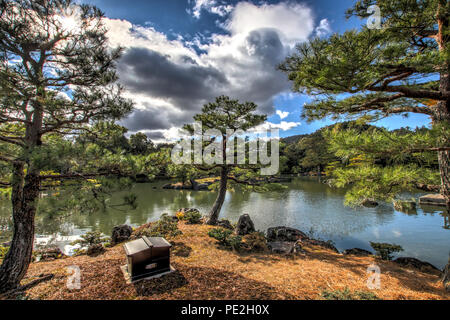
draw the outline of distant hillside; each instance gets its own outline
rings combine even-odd
[[[305,134],[301,134],[303,135],[296,135],[284,138],[281,139],[281,141],[289,145],[290,144],[294,144],[296,143],[301,139],[309,135]]]

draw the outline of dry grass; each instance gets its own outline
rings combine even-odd
[[[125,282],[120,266],[125,264],[125,255],[121,245],[108,249],[104,255],[94,258],[85,256],[68,258],[51,262],[32,263],[24,283],[42,274],[54,273],[56,278],[30,289],[26,294],[33,299],[93,299],[97,300],[110,299],[247,299],[286,299],[290,300],[305,299],[321,299],[321,293],[325,290],[339,290],[347,287],[352,291],[358,290],[366,291],[367,267],[376,262],[381,268],[381,290],[373,291],[380,299],[449,299],[450,295],[445,293],[438,277],[415,270],[403,269],[391,262],[380,262],[370,257],[353,257],[343,256],[321,248],[305,247],[305,254],[291,258],[262,253],[245,255],[218,249],[214,240],[207,236],[208,226],[179,224],[184,234],[174,239],[176,243],[172,263],[177,272],[156,280],[142,281],[132,285]],[[82,271],[81,290],[70,290],[65,287],[68,277],[66,266],[78,265]]]

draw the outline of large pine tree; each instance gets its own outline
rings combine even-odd
[[[404,144],[398,143],[399,150],[385,148],[385,152],[437,152],[440,170],[441,193],[445,196],[450,207],[450,143],[448,134],[450,119],[450,41],[450,3],[446,0],[363,0],[357,2],[347,13],[349,17],[354,16],[366,19],[370,16],[369,7],[377,4],[381,10],[381,29],[371,29],[364,27],[360,30],[349,31],[342,34],[334,34],[327,38],[317,38],[298,46],[296,52],[279,67],[287,73],[296,91],[313,95],[317,98],[311,103],[304,106],[303,114],[305,118],[311,120],[329,117],[336,119],[345,117],[367,121],[372,121],[385,117],[415,113],[426,115],[430,117],[434,133],[441,132],[437,138],[424,143],[420,136],[415,138],[419,143],[415,146],[411,143]],[[366,154],[371,152],[370,138],[354,141],[360,149],[365,148]],[[396,171],[398,181],[408,177],[408,171]],[[378,177],[382,171],[372,172],[372,176]],[[351,135],[346,135],[350,139],[356,139]],[[343,143],[348,147],[353,143]]]
[[[121,87],[115,84],[117,77],[115,69],[115,61],[120,57],[121,49],[110,50],[107,40],[106,30],[102,23],[103,14],[97,7],[76,4],[69,0],[0,0],[0,141],[2,145],[0,149],[0,160],[11,169],[10,182],[3,183],[12,187],[12,203],[14,230],[12,243],[0,269],[0,293],[16,288],[25,274],[31,260],[34,236],[34,221],[42,180],[46,178],[41,175],[42,162],[41,151],[45,146],[45,136],[49,135],[74,136],[87,126],[97,121],[118,119],[132,110],[132,104],[121,97]]]

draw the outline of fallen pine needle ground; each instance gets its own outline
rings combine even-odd
[[[126,258],[122,245],[107,249],[106,253],[97,257],[79,256],[47,262],[32,263],[23,282],[27,283],[43,274],[54,274],[54,278],[38,285],[26,291],[26,297],[30,299],[57,300],[172,300],[176,299],[251,300],[299,300],[324,299],[324,292],[340,292],[346,290],[353,292],[368,292],[380,299],[398,300],[437,299],[449,299],[450,295],[445,292],[438,276],[421,272],[417,270],[403,268],[391,262],[380,261],[372,257],[358,257],[341,255],[320,247],[306,246],[304,254],[288,257],[267,253],[240,254],[218,248],[214,239],[207,236],[210,226],[179,223],[179,228],[184,233],[172,240],[175,244],[175,248],[181,247],[186,254],[181,256],[173,253],[171,259],[176,272],[158,279],[141,281],[134,284],[127,284],[119,267],[126,264]],[[367,268],[376,263],[381,269],[381,290],[369,290],[366,285],[368,277]],[[67,288],[70,266],[78,266],[81,271],[81,290],[71,290]]]

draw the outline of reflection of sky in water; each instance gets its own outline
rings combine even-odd
[[[288,226],[297,228],[305,232],[313,231],[314,235],[326,240],[332,239],[340,250],[356,247],[371,249],[368,241],[395,243],[401,245],[406,250],[399,255],[416,257],[442,267],[447,263],[450,246],[450,230],[444,229],[444,216],[440,208],[418,208],[417,214],[406,214],[395,211],[391,205],[385,204],[375,208],[364,208],[352,209],[343,205],[344,190],[336,190],[309,178],[300,178],[289,184],[290,188],[280,192],[258,193],[244,192],[237,190],[228,192],[222,211],[222,216],[235,222],[242,213],[250,214],[258,230],[263,230],[275,226]],[[157,219],[163,212],[172,213],[182,207],[196,207],[205,215],[214,202],[216,195],[212,192],[200,192],[154,189],[153,186],[163,186],[163,181],[155,184],[136,184],[132,190],[138,197],[138,209],[125,211],[113,209],[93,214],[77,214],[59,219],[39,216],[37,220],[37,232],[42,235],[77,236],[91,229],[99,230],[109,235],[114,226],[125,223],[137,226]],[[0,205],[0,224],[9,216],[9,203],[2,201]],[[121,203],[126,191],[118,194],[111,200],[112,204]]]

